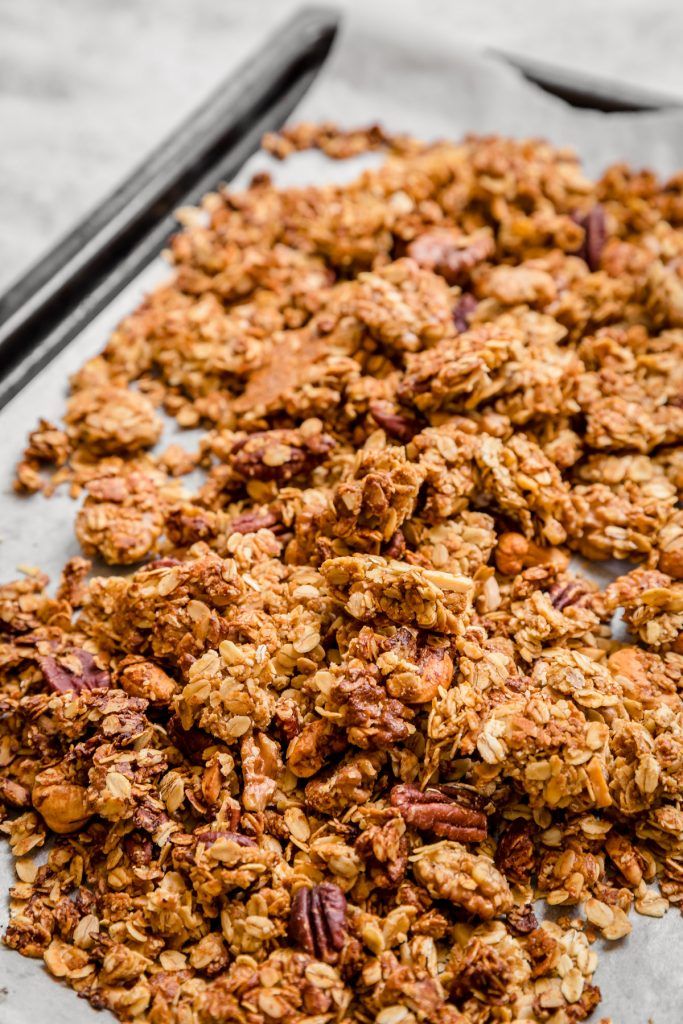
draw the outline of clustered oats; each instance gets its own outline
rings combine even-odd
[[[264,141],[278,157],[312,146],[335,158],[384,147],[387,160],[349,185],[279,189],[262,173],[242,193],[222,189],[180,216],[183,227],[169,246],[175,274],[117,327],[103,351],[75,374],[62,427],[40,420],[17,471],[17,490],[50,492],[64,483],[82,500],[74,526],[85,556],[130,570],[93,578],[85,557],[69,561],[54,596],[38,569],[0,588],[0,819],[17,865],[6,944],[44,964],[94,1005],[134,1024],[577,1024],[598,1006],[595,939],[619,940],[631,930],[630,911],[657,918],[683,900],[683,460],[683,175],[666,183],[619,165],[590,182],[572,153],[540,142],[475,137],[427,145],[380,131],[301,125]],[[176,443],[160,450],[163,414],[203,433],[192,454]],[[602,591],[570,565],[570,557],[622,563]],[[539,898],[557,911],[539,921]],[[181,478],[198,470],[194,491]]]

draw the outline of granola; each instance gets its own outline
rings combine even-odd
[[[27,494],[67,485],[76,499],[75,534],[86,556],[68,562],[54,594],[38,569],[0,587],[0,826],[16,862],[6,943],[127,1024],[500,1024],[507,1021],[576,1024],[598,1007],[595,938],[617,941],[629,933],[631,911],[656,918],[683,901],[683,377],[682,177],[667,182],[617,166],[590,182],[571,152],[539,142],[484,138],[426,144],[382,130],[304,124],[263,140],[278,158],[314,146],[335,159],[384,148],[387,160],[346,185],[279,189],[262,173],[241,193],[222,188],[179,216],[182,228],[169,244],[174,278],[148,296],[73,378],[63,425],[39,420],[17,470],[16,489]],[[167,419],[202,433],[193,450],[159,443]],[[621,563],[602,589],[582,576],[580,560]],[[576,915],[544,920],[539,900]],[[101,575],[103,563],[127,570]]]

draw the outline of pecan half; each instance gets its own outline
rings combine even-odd
[[[428,787],[424,792],[410,784],[402,784],[393,787],[390,796],[390,804],[397,808],[404,820],[419,831],[426,831],[438,837],[463,842],[480,842],[487,837],[487,818],[481,809],[467,805],[455,795],[451,795],[445,786]]]
[[[39,658],[38,662],[46,682],[53,691],[60,693],[74,692],[78,693],[88,690],[108,688],[110,684],[110,677],[108,672],[98,667],[92,654],[80,648],[72,648],[56,656],[48,655]]]
[[[346,899],[341,889],[335,884],[326,882],[311,888],[302,888],[297,891],[292,900],[289,924],[289,935],[292,940],[310,954],[327,963],[336,962],[345,942],[347,932],[346,919]]]

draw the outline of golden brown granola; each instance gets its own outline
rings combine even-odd
[[[64,482],[82,499],[74,526],[85,555],[132,571],[87,579],[90,563],[72,558],[53,597],[39,572],[0,587],[0,821],[17,865],[6,942],[128,1024],[504,1024],[576,1024],[597,1007],[595,937],[616,941],[630,931],[629,911],[656,917],[683,900],[683,373],[683,176],[666,183],[618,165],[592,183],[568,150],[492,137],[428,145],[372,128],[344,132],[331,125],[300,125],[265,140],[277,157],[315,146],[334,159],[383,148],[386,162],[347,185],[279,189],[262,173],[243,192],[218,191],[181,216],[183,228],[170,243],[175,275],[120,324],[103,350],[76,373],[62,427],[40,420],[17,472],[17,490],[50,492]],[[572,553],[594,562],[625,561],[602,590],[569,564]],[[163,416],[204,432],[191,453],[175,440],[159,453]],[[576,915],[540,920],[541,900]],[[197,469],[201,480],[190,488],[175,479]]]

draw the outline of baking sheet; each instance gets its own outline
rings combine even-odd
[[[411,132],[421,137],[458,136],[466,132],[499,132],[521,137],[544,136],[561,145],[571,144],[580,152],[590,173],[595,174],[612,161],[625,160],[669,174],[683,165],[683,116],[675,111],[641,114],[603,114],[571,108],[525,80],[519,72],[495,59],[484,57],[440,36],[438,27],[393,20],[391,25],[356,19],[347,24],[325,69],[297,112],[296,119],[325,119],[349,126],[379,121],[392,130]],[[11,490],[12,471],[29,431],[40,416],[57,420],[63,410],[68,375],[102,348],[115,324],[169,273],[164,263],[158,259],[0,414],[0,582],[17,576],[17,565],[39,565],[55,578],[64,562],[79,550],[73,533],[74,503],[62,493],[48,501],[39,496],[28,500],[16,497]],[[632,915],[634,930],[628,938],[601,951],[597,981],[605,996],[596,1016],[611,1014],[616,1024],[680,1024],[683,1013],[683,979],[679,970],[683,949],[683,927],[674,910],[659,922]],[[50,1024],[88,1024],[106,1019],[46,974],[41,962],[28,960],[0,946],[0,1024],[26,1024],[50,1019]],[[331,164],[318,154],[306,152],[281,165],[260,154],[244,170],[235,184],[246,182],[255,169],[269,168],[281,185],[348,179],[374,156],[344,164]],[[0,930],[7,922],[6,891],[14,876],[7,847],[0,841]]]

